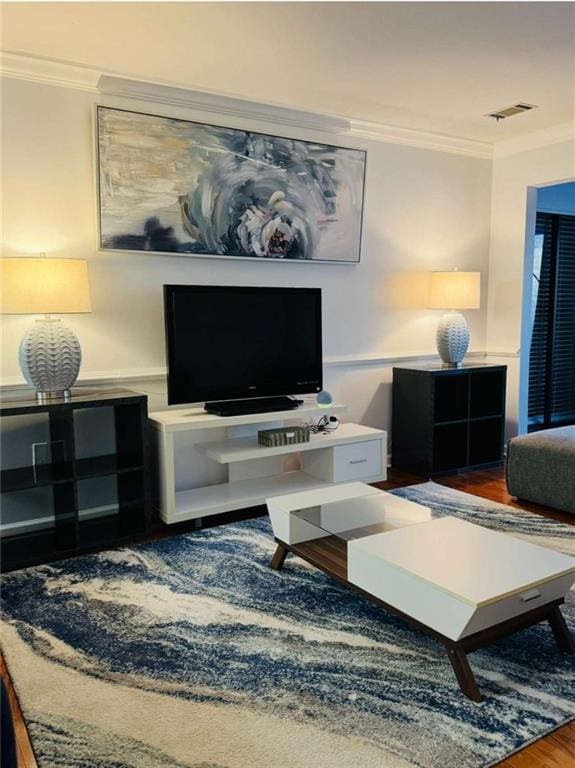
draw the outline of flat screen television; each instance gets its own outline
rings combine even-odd
[[[164,300],[168,379],[168,404],[235,400],[320,392],[322,388],[322,325],[321,290],[316,288],[248,287],[189,285],[164,285]]]

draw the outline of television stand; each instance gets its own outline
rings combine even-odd
[[[320,488],[353,481],[365,483],[379,482],[386,479],[387,451],[386,432],[366,426],[344,422],[335,432],[311,434],[309,442],[272,447],[259,446],[257,432],[262,429],[316,421],[324,415],[342,414],[347,409],[343,404],[333,403],[327,408],[319,405],[314,400],[307,400],[298,408],[289,410],[223,417],[208,413],[200,406],[151,413],[149,436],[154,459],[152,463],[153,481],[153,504],[166,524],[173,524],[264,504],[268,497]]]
[[[205,404],[204,408],[207,413],[213,414],[224,417],[281,411],[295,409],[304,402],[287,396],[275,396],[277,397],[259,398],[224,401],[210,402]]]

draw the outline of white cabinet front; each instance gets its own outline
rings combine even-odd
[[[373,440],[338,446],[333,449],[334,453],[333,460],[334,482],[342,482],[376,476],[382,472],[382,440]]]

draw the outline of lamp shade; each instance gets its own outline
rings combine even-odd
[[[434,309],[480,309],[480,272],[467,272],[451,271],[449,272],[432,272],[430,279],[428,307]]]
[[[87,262],[79,259],[53,258],[44,257],[40,258],[0,258],[1,313],[6,314],[46,314],[85,313],[91,311],[91,306]]]

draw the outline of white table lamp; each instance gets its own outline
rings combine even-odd
[[[467,309],[478,309],[480,305],[480,272],[467,272],[452,271],[448,272],[431,272],[428,307],[434,309],[447,309],[452,311],[443,315],[439,323],[436,335],[437,349],[445,367],[460,367],[467,351],[469,344],[469,329],[464,316],[456,310]]]
[[[67,398],[79,372],[81,361],[81,349],[77,336],[58,318],[52,318],[51,314],[86,313],[91,311],[87,261],[76,259],[30,257],[32,258],[1,258],[0,262],[2,314],[43,314],[43,318],[37,320],[21,340],[19,351],[20,364],[24,377],[36,390],[37,401],[42,402],[52,399]]]

